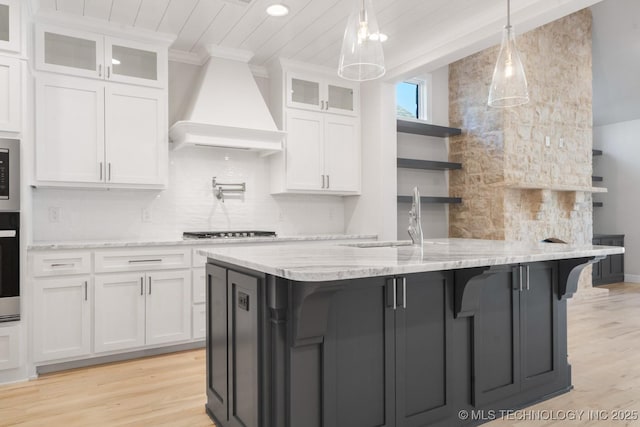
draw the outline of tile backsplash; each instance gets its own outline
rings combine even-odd
[[[203,147],[188,147],[169,154],[169,188],[163,191],[55,189],[33,189],[33,241],[164,239],[180,238],[183,231],[222,229],[269,229],[283,235],[344,233],[344,200],[337,196],[291,195],[271,195],[269,191],[269,160],[251,152]],[[247,190],[243,195],[226,194],[224,203],[214,197],[211,180],[215,175],[220,183],[246,182]]]

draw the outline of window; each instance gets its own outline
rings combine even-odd
[[[397,117],[402,118],[418,119],[428,121],[427,94],[428,80],[418,79],[412,79],[397,84],[396,89],[396,107]]]

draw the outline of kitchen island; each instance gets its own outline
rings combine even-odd
[[[581,270],[594,261],[625,251],[619,247],[542,243],[536,244],[464,239],[435,239],[417,247],[401,242],[371,242],[319,247],[290,246],[250,248],[224,248],[202,251],[207,257],[207,412],[219,426],[275,427],[446,426],[477,424],[496,418],[502,411],[524,407],[571,390],[571,370],[567,354],[566,300],[576,291]]]

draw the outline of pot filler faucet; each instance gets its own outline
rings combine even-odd
[[[417,187],[414,187],[413,192],[412,208],[409,213],[409,222],[408,233],[411,238],[412,242],[414,246],[422,246],[423,240],[423,233],[421,225],[421,206],[420,195]]]

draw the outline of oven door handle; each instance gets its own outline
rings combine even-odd
[[[0,230],[0,238],[14,238],[16,237],[17,231],[15,230]]]

